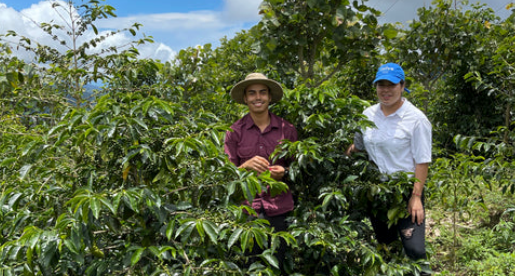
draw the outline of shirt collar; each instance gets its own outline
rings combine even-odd
[[[408,109],[406,106],[410,104],[411,104],[406,98],[402,98],[403,102],[403,104],[395,113],[401,118],[403,118],[405,115]]]
[[[273,128],[279,128],[281,124],[279,118],[269,111],[270,123],[270,127]],[[243,118],[245,126],[247,130],[253,128],[253,127],[257,127],[254,123],[251,116],[250,117],[250,113],[249,113],[247,114],[246,114],[244,118]]]
[[[402,99],[403,103],[399,109],[398,109],[393,113],[385,117],[390,117],[397,116],[401,118],[403,118],[405,115],[407,111],[406,105],[409,104],[410,104],[408,100],[407,99],[403,97]],[[378,111],[384,116],[384,113],[381,111],[380,104],[379,107]]]

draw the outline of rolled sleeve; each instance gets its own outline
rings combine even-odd
[[[240,160],[237,154],[238,143],[236,138],[237,134],[235,132],[231,131],[227,131],[226,134],[224,145],[224,150],[225,152],[228,156],[230,161],[237,166],[240,166]]]
[[[365,144],[364,146],[363,136],[361,132],[356,132],[354,135],[354,146],[357,150],[361,151],[365,150]]]
[[[432,130],[430,122],[426,119],[424,119],[419,121],[414,130],[413,135],[412,143],[411,147],[414,154],[414,160],[416,164],[430,163],[432,160],[432,154],[431,150],[432,146]]]

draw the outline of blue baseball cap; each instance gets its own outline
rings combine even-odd
[[[381,80],[387,80],[395,84],[398,84],[401,80],[404,81],[405,79],[405,75],[403,70],[400,65],[399,65],[395,63],[388,63],[379,67],[378,72],[377,70],[375,81],[374,79],[373,84]],[[406,88],[403,89],[407,92],[410,93],[410,91]]]

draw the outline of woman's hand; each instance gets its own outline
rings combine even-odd
[[[423,223],[425,215],[424,213],[424,209],[422,204],[421,197],[418,195],[412,195],[409,201],[408,206],[408,211],[412,218],[412,223],[416,222],[419,226],[422,222]]]

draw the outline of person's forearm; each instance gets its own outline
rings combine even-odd
[[[428,172],[428,168],[429,164],[427,163],[423,163],[425,164],[417,164],[415,170],[415,177],[418,181],[414,183],[413,192],[413,194],[418,195],[422,195],[424,188],[425,182],[427,178]]]
[[[351,144],[347,149],[345,153],[345,154],[349,156],[353,153],[361,151],[357,149],[355,145],[356,144]]]

